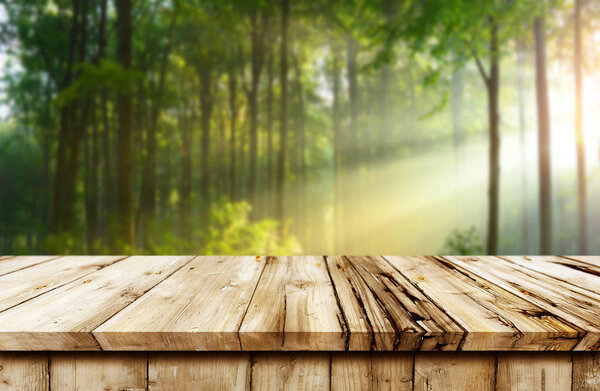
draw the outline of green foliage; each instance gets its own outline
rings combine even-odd
[[[483,247],[479,236],[476,227],[472,226],[465,230],[455,229],[447,238],[442,252],[449,255],[477,255],[483,253]]]
[[[245,202],[233,203],[221,202],[214,205],[211,211],[211,226],[207,229],[196,233],[203,244],[201,253],[206,254],[269,254],[269,255],[298,253],[300,249],[294,238],[290,237],[280,238],[277,233],[278,222],[269,218],[255,222],[249,221],[249,215],[251,208],[249,204]]]
[[[68,87],[60,92],[55,99],[58,106],[61,107],[76,99],[90,96],[101,88],[108,88],[109,90],[121,93],[133,92],[136,86],[142,78],[140,71],[129,69],[123,69],[121,65],[113,61],[104,60],[98,65],[87,63],[80,64],[75,67],[80,74],[77,80]]]

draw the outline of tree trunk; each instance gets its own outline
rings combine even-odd
[[[87,254],[94,254],[94,246],[97,236],[98,196],[98,162],[97,133],[97,125],[95,115],[95,106],[92,109],[92,133],[85,135],[84,141],[85,165],[86,169],[85,186],[86,214],[86,230]]]
[[[203,228],[209,227],[210,190],[210,172],[210,129],[212,109],[211,64],[205,64],[206,66],[199,70],[200,87],[201,125],[201,191],[200,193],[202,198],[201,221]]]
[[[132,192],[133,180],[133,151],[132,147],[133,141],[133,100],[131,91],[124,91],[119,93],[119,149],[118,164],[119,220],[120,246],[122,251],[133,252],[135,243],[133,216],[133,196]],[[117,57],[123,69],[127,70],[131,68],[132,58],[132,0],[117,0],[117,19],[118,41]]]
[[[540,207],[540,253],[549,255],[552,251],[552,217],[551,190],[550,127],[549,106],[546,73],[546,56],[544,19],[538,16],[535,20],[534,32],[535,42],[536,74],[536,85],[538,128],[539,158],[539,185]]]
[[[500,151],[499,114],[499,87],[500,77],[497,29],[497,25],[493,23],[491,29],[490,54],[490,71],[487,83],[488,107],[490,137],[489,166],[489,192],[487,246],[487,254],[493,255],[497,254],[498,232],[499,189],[500,175],[499,157]]]
[[[72,118],[71,114],[73,110],[71,103],[67,103],[61,110],[60,117],[60,124],[55,173],[54,182],[54,188],[51,225],[51,230],[52,234],[56,235],[64,232],[64,213],[65,205],[66,175],[66,170],[69,136],[71,132]],[[69,35],[68,55],[64,80],[61,84],[63,89],[67,88],[71,85],[73,74],[73,66],[79,30],[78,26],[80,14],[79,5],[79,0],[72,0],[73,13],[71,19],[71,23]]]
[[[154,96],[154,101],[152,108],[150,122],[146,135],[146,158],[144,162],[142,182],[140,196],[139,209],[140,225],[145,226],[148,221],[153,221],[156,216],[156,163],[157,133],[158,119],[162,110],[166,76],[168,64],[168,59],[172,44],[172,39],[177,16],[177,8],[173,12],[170,23],[167,41],[163,50],[161,59],[158,84]],[[144,236],[144,247],[148,247],[150,238],[147,232]]]
[[[281,87],[280,120],[280,126],[277,180],[277,191],[276,216],[280,223],[280,233],[282,237],[285,230],[284,194],[285,180],[285,173],[287,141],[287,99],[288,77],[288,60],[287,37],[289,6],[288,0],[282,0],[281,36],[280,57],[280,83]]]
[[[333,140],[332,138],[334,157],[334,245],[335,253],[340,254],[343,250],[344,227],[342,218],[343,194],[342,184],[343,166],[343,147],[344,143],[341,132],[340,94],[341,78],[341,71],[339,55],[338,51],[332,48],[333,57],[332,72],[332,120]]]
[[[587,190],[586,175],[585,152],[583,125],[583,99],[582,88],[583,90],[582,75],[583,55],[582,50],[581,27],[581,16],[582,0],[575,0],[575,5],[574,26],[575,30],[574,45],[575,96],[575,125],[577,164],[578,194],[579,234],[579,252],[582,256],[587,253]]]
[[[236,157],[237,159],[236,142],[236,124],[238,111],[237,100],[237,80],[235,74],[235,67],[233,59],[229,64],[228,73],[228,91],[229,97],[230,125],[230,143],[229,150],[230,154],[229,171],[229,177],[230,183],[229,187],[230,195],[230,202],[236,202],[237,198]]]
[[[358,85],[358,71],[357,58],[358,44],[353,37],[348,37],[346,43],[346,60],[350,118],[349,127],[345,140],[343,153],[345,154],[344,163],[344,178],[343,182],[346,189],[353,189],[344,196],[344,204],[343,223],[346,228],[344,240],[344,246],[343,251],[348,252],[354,252],[356,248],[350,235],[358,231],[356,221],[362,217],[359,211],[360,204],[359,199],[361,191],[360,187],[359,172],[360,161],[362,156],[361,143],[359,142],[358,115],[359,106]]]
[[[272,203],[274,192],[274,168],[273,145],[273,106],[274,96],[273,92],[274,72],[274,53],[270,54],[267,69],[268,78],[267,93],[267,179],[266,177],[268,191],[266,199],[267,205],[266,212],[269,217],[272,213]]]
[[[191,237],[191,169],[192,162],[191,159],[191,148],[193,140],[192,128],[190,126],[186,108],[184,108],[179,119],[180,127],[182,135],[181,152],[181,189],[180,212],[180,235],[185,241],[186,248],[190,245]]]
[[[297,176],[298,180],[297,213],[296,219],[298,226],[299,237],[302,245],[307,247],[307,207],[306,203],[307,183],[305,148],[306,141],[305,128],[305,114],[304,93],[301,70],[298,58],[293,56],[293,63],[295,70],[297,102],[297,132],[296,143],[298,161],[297,163],[298,167]]]
[[[527,204],[527,189],[528,185],[527,181],[526,148],[526,109],[525,84],[523,72],[525,67],[524,58],[524,51],[523,44],[520,38],[517,38],[517,81],[519,124],[520,150],[521,172],[521,197],[522,233],[523,253],[529,253],[529,228]]]
[[[267,29],[268,21],[266,14],[263,11],[261,19],[263,25],[259,25],[258,18],[255,11],[251,16],[251,23],[252,27],[251,36],[251,85],[248,97],[250,128],[249,173],[248,191],[249,193],[249,202],[252,208],[251,216],[257,216],[255,209],[257,206],[255,202],[256,198],[257,170],[258,134],[258,99],[259,85],[264,59],[265,34]]]

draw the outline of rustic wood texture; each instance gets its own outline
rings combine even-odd
[[[463,390],[483,391],[487,390],[578,391],[599,389],[600,366],[597,353],[593,352],[375,352],[110,352],[53,352],[49,353],[2,352],[0,356],[0,389],[25,391],[118,390],[180,390],[355,390],[359,391],[388,390],[446,391]]]
[[[147,372],[147,355],[143,353],[109,353],[85,352],[69,353],[62,352],[58,353],[51,353],[50,360],[50,368],[51,390],[68,391],[146,391],[147,382],[146,378]]]
[[[573,391],[600,391],[600,352],[579,352],[573,354]]]
[[[244,318],[239,332],[244,350],[345,350],[345,326],[342,313],[337,303],[331,280],[328,274],[324,257],[268,257],[262,277],[258,283],[253,299]]]
[[[571,390],[572,380],[572,358],[570,354],[564,352],[550,353],[528,353],[510,352],[510,353],[498,353],[497,384],[496,391],[527,391],[532,390],[555,391],[567,391]]]
[[[238,330],[264,266],[264,262],[254,257],[205,257],[193,261],[124,310],[95,330],[94,334],[104,350],[231,350],[240,350]]]
[[[49,391],[48,354],[44,353],[6,352],[0,352],[0,390],[7,391]]]
[[[330,354],[299,352],[297,353],[260,353],[253,356],[252,365],[251,391],[257,391],[280,390],[330,391]]]
[[[505,257],[459,257],[333,256],[263,257],[259,256],[165,257],[136,256],[122,259],[118,257],[11,257],[0,259],[0,267],[10,261],[12,270],[0,276],[0,350],[188,350],[243,351],[490,351],[598,350],[600,344],[600,257],[515,256]]]
[[[57,258],[57,256],[4,256],[0,258],[0,276],[19,270],[45,262]]]
[[[0,313],[0,347],[4,350],[101,350],[91,331],[134,301],[189,261],[191,257],[176,256],[170,257],[155,257],[133,256],[115,263]]]
[[[150,353],[148,364],[148,390],[173,391],[220,390],[242,391],[250,388],[250,354],[243,353],[224,352],[224,353]]]
[[[30,270],[25,268],[17,271],[0,276],[0,312],[35,297],[43,294],[59,287],[111,264],[124,257],[96,256],[68,256],[41,263],[38,266]]]
[[[414,391],[428,391],[432,390],[447,391],[459,390],[466,391],[495,391],[495,355],[491,353],[433,353],[429,352],[415,355],[414,386]]]
[[[392,390],[401,391],[413,391],[413,355],[408,353],[377,352],[379,353],[333,353],[331,363],[331,391],[351,391],[355,390],[376,391]]]

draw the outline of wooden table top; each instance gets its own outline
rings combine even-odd
[[[267,257],[253,256],[22,256],[0,258],[0,350],[210,350],[251,351],[299,350],[322,351],[363,350],[479,351],[486,350],[595,350],[600,346],[600,257],[514,256],[507,257],[317,256]]]

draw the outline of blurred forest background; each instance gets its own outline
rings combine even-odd
[[[0,253],[137,253],[270,254],[287,253],[404,254],[447,253],[600,253],[600,215],[600,2],[587,0],[0,0]]]

